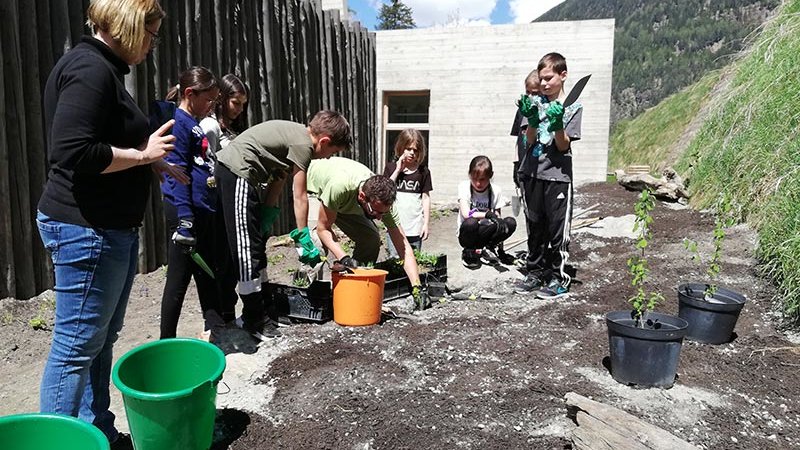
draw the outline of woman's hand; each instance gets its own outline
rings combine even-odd
[[[190,180],[184,169],[180,166],[174,165],[167,162],[162,159],[160,159],[151,163],[151,168],[158,177],[160,182],[164,182],[164,175],[167,175],[173,178],[180,183],[185,185],[189,184]]]
[[[164,124],[150,136],[145,146],[141,151],[139,164],[150,164],[159,161],[175,148],[172,143],[176,140],[174,136],[166,133],[175,123],[173,118]]]

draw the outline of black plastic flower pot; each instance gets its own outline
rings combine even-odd
[[[686,337],[691,340],[703,343],[716,344],[722,344],[730,341],[737,321],[746,300],[744,296],[738,293],[721,287],[711,296],[707,297],[705,293],[708,285],[701,283],[686,283],[678,286],[679,316],[688,322],[689,326]]]
[[[647,313],[645,328],[637,327],[631,311],[616,311],[606,314],[606,322],[608,330],[611,370],[613,380],[623,384],[644,387],[671,387],[675,379],[682,342],[689,325],[685,320],[675,316],[653,312]]]

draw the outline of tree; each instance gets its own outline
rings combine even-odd
[[[407,29],[417,28],[412,15],[412,9],[400,0],[391,0],[391,4],[383,4],[378,17],[379,22],[376,28],[379,30]]]

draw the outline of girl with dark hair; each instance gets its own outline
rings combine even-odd
[[[175,149],[166,159],[170,163],[183,168],[190,175],[191,181],[189,185],[181,185],[168,175],[161,184],[164,200],[164,212],[171,238],[169,246],[167,278],[162,298],[160,338],[175,337],[180,312],[190,279],[194,277],[207,330],[224,324],[218,312],[217,287],[215,279],[190,256],[195,252],[205,261],[211,263],[215,261],[217,237],[215,218],[217,198],[213,175],[213,163],[208,154],[208,142],[199,124],[199,120],[207,116],[215,105],[219,92],[218,84],[213,74],[205,67],[193,67],[180,74],[178,85],[167,94],[166,100],[177,102],[173,132],[175,139]]]
[[[247,107],[249,92],[243,81],[233,74],[226,74],[220,81],[219,85],[220,93],[214,112],[199,123],[207,137],[211,154],[215,155],[218,151],[227,146],[237,135],[245,130],[248,126]]]
[[[505,258],[505,254],[502,249],[502,242],[512,235],[516,228],[516,221],[513,217],[500,218],[500,207],[504,204],[500,187],[491,182],[493,175],[493,167],[489,158],[480,154],[472,159],[469,166],[469,179],[460,183],[458,188],[459,202],[458,231],[459,243],[463,247],[462,256],[463,263],[467,268],[476,269],[480,267],[482,260],[490,264],[495,264],[499,263],[498,252],[501,258]]]

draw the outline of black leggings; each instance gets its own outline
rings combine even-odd
[[[471,217],[464,220],[459,229],[459,242],[462,247],[466,249],[481,249],[485,247],[495,247],[504,241],[513,234],[516,229],[516,220],[511,217],[487,219],[479,219]]]
[[[168,228],[168,255],[167,278],[162,297],[160,338],[175,337],[182,306],[191,278],[194,277],[206,328],[207,329],[224,323],[219,312],[219,290],[216,280],[208,275],[191,257],[186,251],[185,247],[174,243],[171,238],[179,222],[175,206],[165,200],[164,212]],[[193,224],[194,235],[197,240],[195,250],[212,269],[216,267],[220,239],[224,239],[224,231],[218,228],[216,213],[196,211]]]

